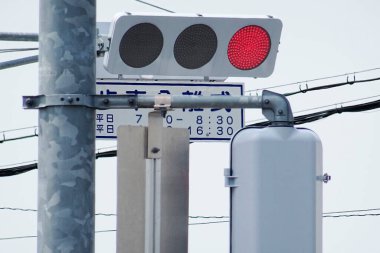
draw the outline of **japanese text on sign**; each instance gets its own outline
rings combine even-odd
[[[237,131],[243,127],[243,110],[227,108],[226,109],[210,108],[183,108],[168,111],[164,120],[165,127],[188,128],[191,141],[229,141]],[[205,96],[240,96],[243,92],[243,84],[219,83],[179,83],[135,82],[115,81],[109,82],[99,81],[97,84],[97,94],[108,95],[154,95],[161,94],[190,96],[188,95]],[[154,109],[134,108],[136,109],[123,109],[97,110],[96,117],[96,134],[97,138],[116,138],[116,131],[118,126],[125,125],[147,126],[148,122],[148,113]]]

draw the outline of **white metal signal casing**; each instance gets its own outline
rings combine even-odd
[[[111,25],[109,37],[111,41],[109,51],[105,56],[104,65],[108,72],[115,74],[132,75],[175,76],[184,76],[195,77],[199,76],[216,77],[242,76],[253,77],[266,77],[272,74],[274,67],[280,41],[282,22],[278,19],[266,16],[240,16],[192,15],[170,14],[121,13],[116,15]],[[254,53],[254,57],[263,57],[258,65],[252,68],[240,69],[231,64],[227,51],[232,37],[241,29],[248,26],[263,29],[265,36],[269,36],[269,52],[263,56],[260,50]],[[260,38],[249,43],[242,41],[239,45],[244,48],[236,52],[237,57],[247,55],[247,47],[264,46]],[[147,56],[146,64],[130,64],[123,57],[129,58],[139,57],[141,59]],[[128,51],[120,48],[128,48],[127,41],[142,45],[132,47],[131,51],[142,51],[135,56],[128,56]],[[256,36],[261,37],[256,32],[248,33],[244,36],[249,39]],[[156,42],[161,44],[155,51],[151,48]],[[144,50],[144,44],[151,49]],[[149,32],[144,32],[144,24]],[[182,60],[184,64],[177,62]],[[176,49],[178,54],[175,58]],[[151,50],[152,55],[148,55]],[[205,57],[209,53],[209,58]]]
[[[237,133],[231,144],[231,169],[226,169],[226,184],[231,190],[231,235],[230,253],[322,253],[322,148],[321,141],[315,133],[307,129],[298,129],[291,127],[267,127],[265,128],[247,128]]]

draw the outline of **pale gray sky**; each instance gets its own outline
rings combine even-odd
[[[205,1],[197,0],[187,1],[158,0],[150,2],[174,11],[185,13],[214,13],[258,15],[269,14],[280,18],[283,23],[282,38],[274,74],[267,79],[231,79],[244,82],[247,90],[256,89],[380,67],[380,31],[378,27],[380,23],[380,2],[373,0],[332,0],[309,1],[302,0],[274,1],[237,0],[233,1]],[[342,114],[302,126],[314,130],[321,138],[324,150],[324,170],[332,175],[332,181],[324,187],[324,212],[357,209],[380,208],[378,179],[380,175],[378,149],[380,119],[378,110],[373,112]],[[227,143],[198,143],[191,145],[190,215],[228,215],[228,191],[224,186],[223,169],[229,166],[229,147]],[[380,252],[378,237],[380,226],[380,217],[325,218],[323,224],[323,253],[355,253],[359,252],[374,253]],[[0,131],[37,125],[37,111],[23,111],[21,104],[21,95],[36,95],[38,91],[38,65],[34,64],[0,71],[0,78],[2,89],[0,108],[2,117]],[[372,96],[380,95],[380,82],[373,82],[299,95],[289,98],[294,112],[315,107],[333,104],[340,106],[340,102]],[[0,178],[0,207],[37,208],[37,170],[16,176]],[[38,1],[12,0],[2,6],[0,18],[0,32],[38,32]],[[190,226],[189,253],[210,252],[228,253],[228,224],[214,224],[208,225]],[[97,159],[96,212],[116,213],[116,158]],[[30,212],[0,211],[0,238],[36,234],[36,213]],[[0,166],[37,159],[37,138],[0,143]],[[160,12],[153,8],[134,1],[111,0],[97,2],[98,21],[110,21],[115,13],[121,11],[141,11]],[[36,238],[15,240],[0,240],[0,252],[36,252]],[[96,234],[96,252],[115,252],[115,232]],[[96,230],[115,229],[115,217],[97,217]],[[14,43],[0,42],[0,48],[37,47],[37,43]],[[346,76],[315,82],[308,82],[309,87],[345,81]],[[380,76],[380,70],[355,75],[357,80]],[[259,111],[248,110],[245,119],[251,121],[262,118]],[[33,133],[33,129],[17,132],[5,133],[6,138]],[[290,92],[298,89],[299,84],[272,90],[279,92]],[[116,146],[114,141],[98,141],[97,147]],[[0,54],[1,61],[27,54]]]

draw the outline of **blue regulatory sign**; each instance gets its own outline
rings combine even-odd
[[[185,108],[183,109],[175,109],[168,112],[164,120],[164,125],[168,127],[188,129],[191,141],[229,141],[236,132],[244,126],[244,114],[243,109],[234,109],[228,108],[224,109],[210,108],[205,109],[193,108]],[[96,90],[97,94],[108,95],[123,95],[127,94],[136,95],[155,95],[160,94],[189,96],[187,95],[212,96],[239,96],[243,95],[244,88],[242,83],[226,83],[222,82],[218,83],[200,82],[158,82],[154,81],[148,82],[137,81],[139,82],[121,81],[97,81],[96,86]],[[96,115],[96,138],[103,139],[115,139],[117,136],[117,127],[123,125],[148,126],[148,113],[154,109],[137,108],[135,109],[121,109],[97,110]]]

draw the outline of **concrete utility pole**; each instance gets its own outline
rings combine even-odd
[[[79,105],[75,106],[70,106],[70,99],[66,96],[63,100],[67,99],[68,104],[50,105],[39,110],[39,169],[38,222],[38,253],[63,252],[70,252],[87,253],[94,252],[94,204],[95,196],[94,192],[95,138],[94,121],[95,113],[94,109]],[[95,0],[40,0],[40,28],[39,39],[40,45],[39,90],[40,94],[48,95],[57,94],[76,94],[83,95],[95,93],[95,73],[96,9]]]

